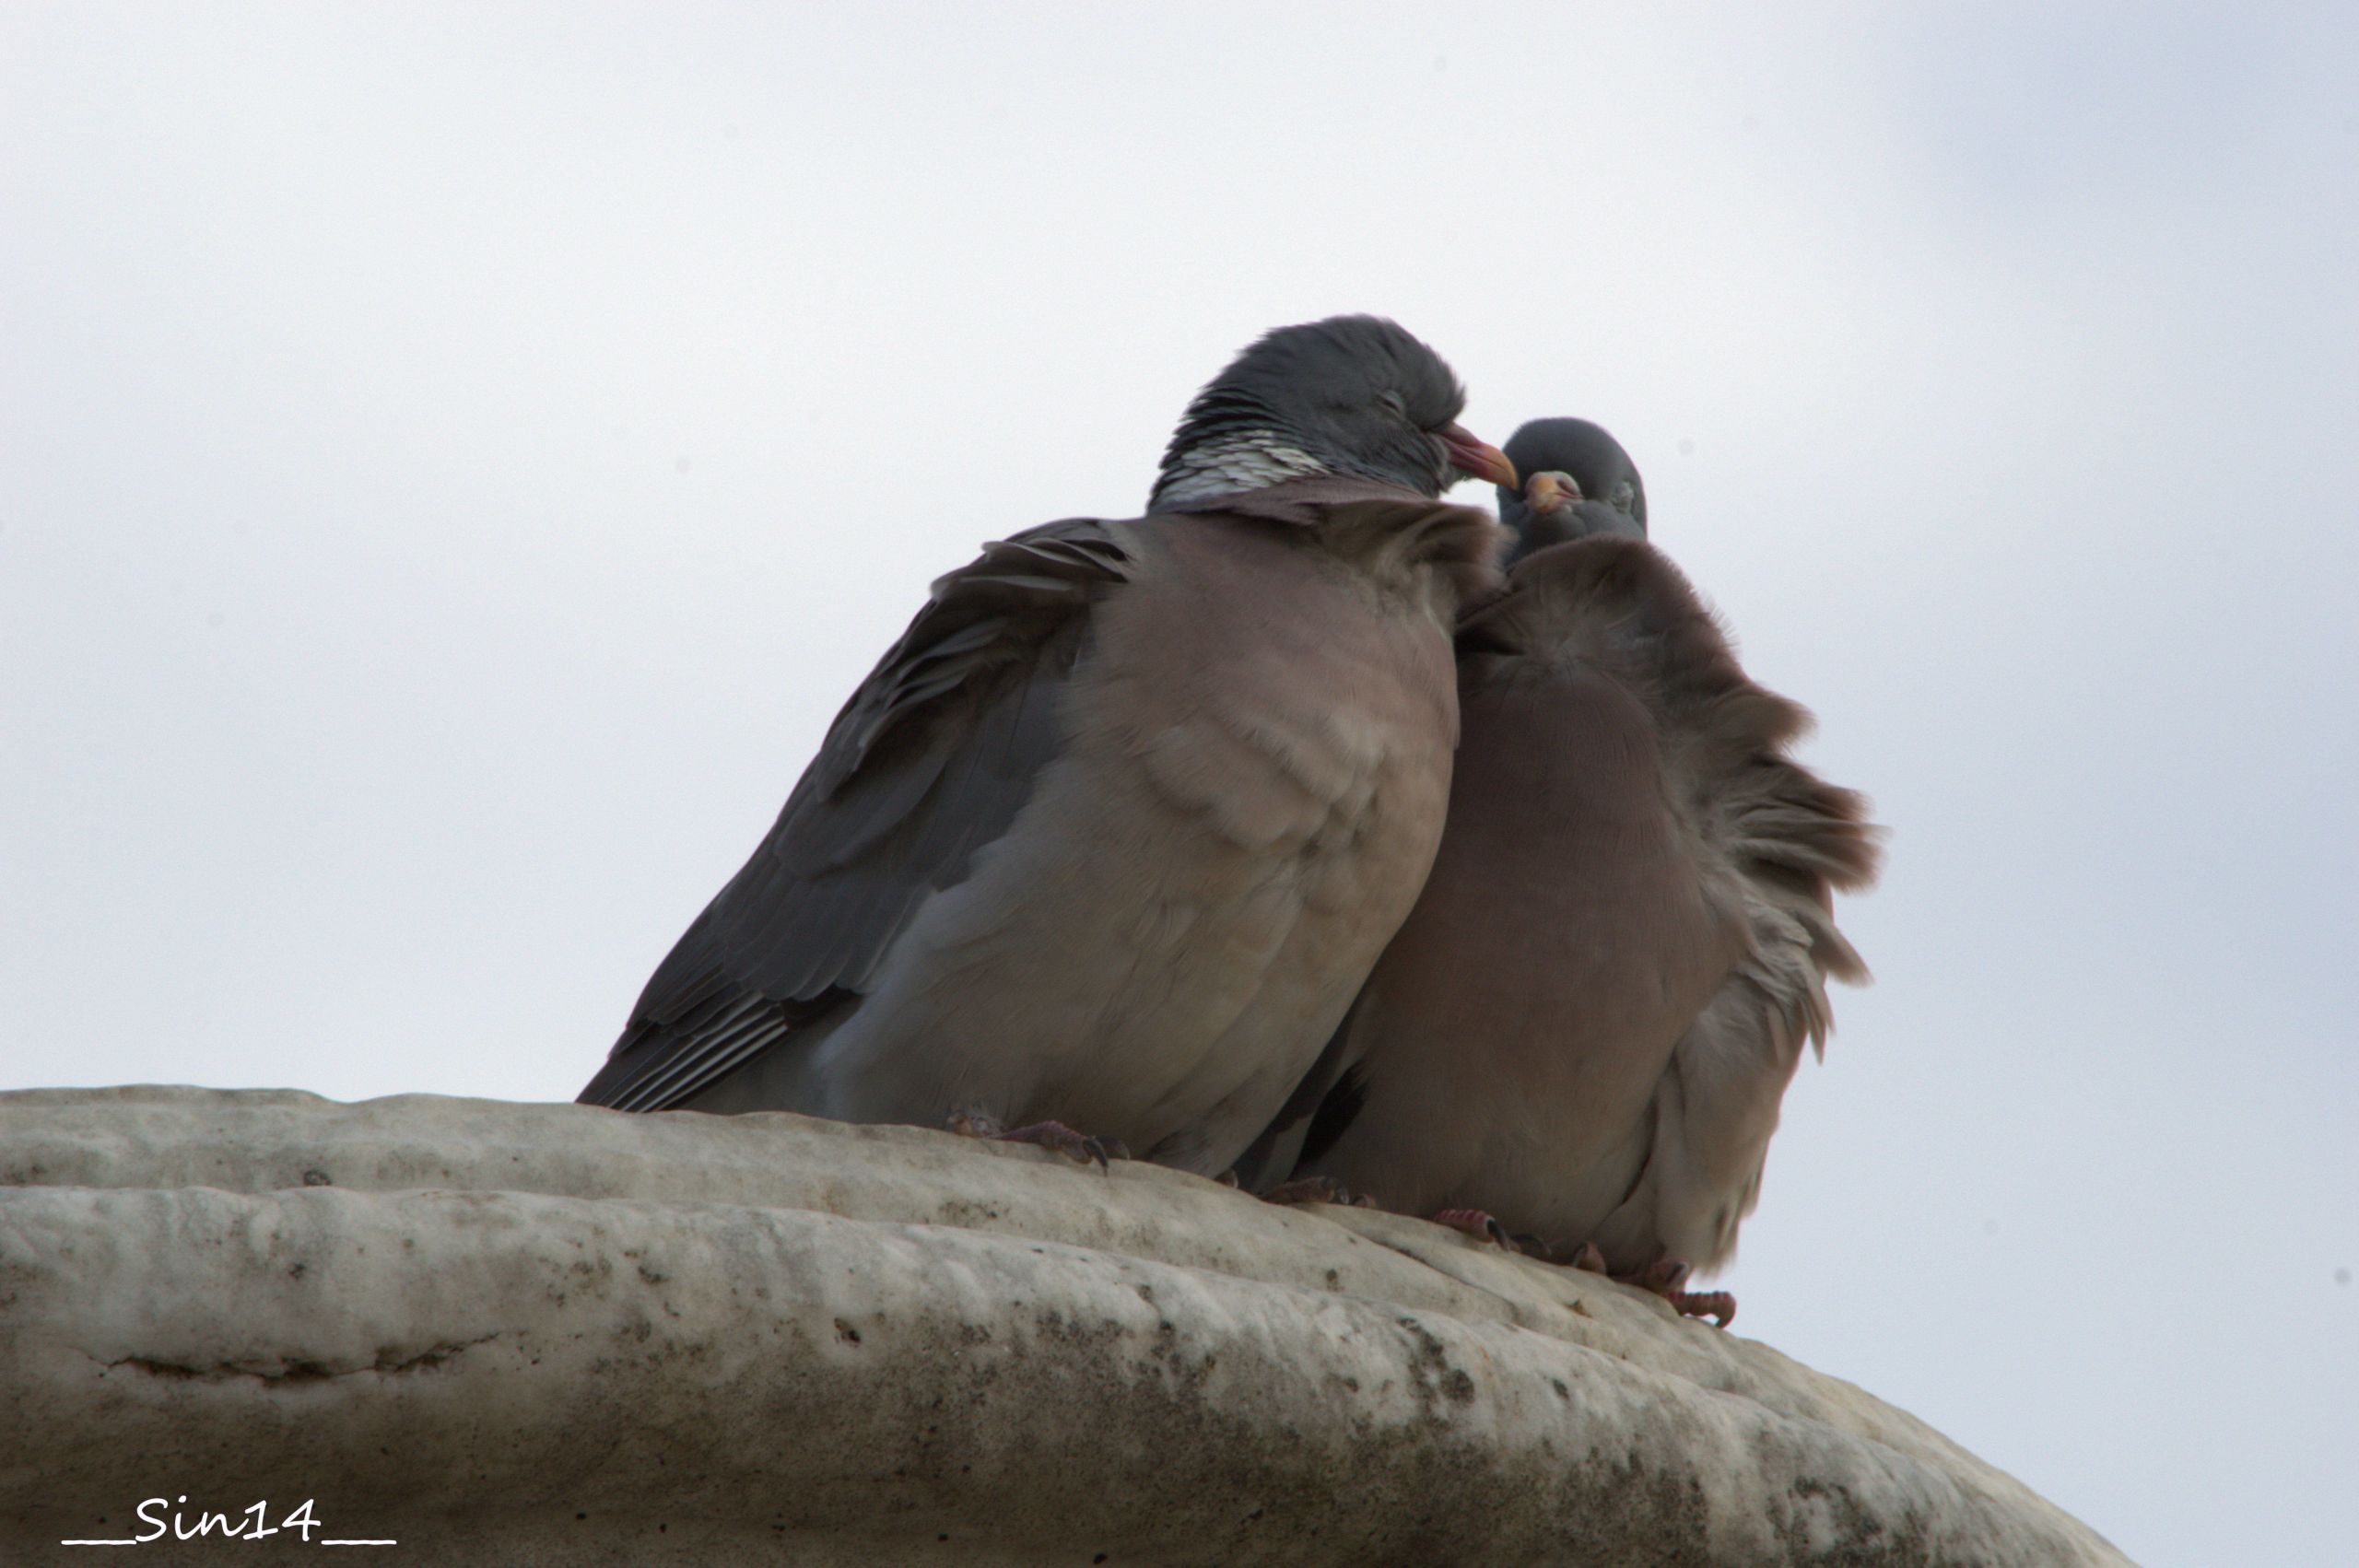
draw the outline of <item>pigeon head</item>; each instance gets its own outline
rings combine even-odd
[[[1466,395],[1446,363],[1428,346],[1389,320],[1355,314],[1276,329],[1253,344],[1197,394],[1168,448],[1150,505],[1156,508],[1202,502],[1298,477],[1338,474],[1399,486],[1432,497],[1467,476],[1512,486],[1516,474],[1505,456],[1456,424]]]
[[[1514,534],[1509,562],[1549,544],[1601,533],[1644,539],[1648,535],[1643,482],[1627,452],[1606,430],[1589,421],[1573,418],[1552,418],[1527,422],[1509,439],[1506,451],[1515,469],[1532,477],[1521,490],[1502,485],[1498,491],[1500,520]]]

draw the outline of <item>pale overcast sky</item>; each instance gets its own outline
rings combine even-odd
[[[1646,472],[1657,538],[1730,615],[1755,673],[1818,710],[1817,765],[1870,793],[1894,834],[1884,885],[1845,911],[1879,984],[1841,997],[1827,1062],[1802,1070],[1736,1268],[1742,1329],[1919,1413],[2155,1565],[2353,1561],[2359,1513],[2359,15],[2338,7],[943,6],[100,6],[11,3],[0,15],[0,1087],[147,1081],[569,1099],[600,1060],[650,968],[767,826],[837,706],[944,571],[984,539],[1060,515],[1133,512],[1189,393],[1266,326],[1353,309],[1391,313],[1452,358],[1491,440],[1535,415],[1584,414],[1621,435]]]

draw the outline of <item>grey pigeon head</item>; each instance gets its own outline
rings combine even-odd
[[[1347,476],[1399,486],[1433,497],[1464,476],[1513,485],[1514,474],[1504,456],[1456,425],[1466,394],[1447,364],[1430,347],[1388,319],[1348,314],[1273,330],[1245,350],[1197,394],[1168,447],[1150,506],[1156,508],[1206,501],[1292,478],[1318,475]]]
[[[1530,421],[1518,429],[1505,449],[1518,473],[1534,479],[1544,474],[1563,474],[1573,482],[1571,494],[1552,483],[1518,489],[1503,486],[1497,490],[1501,521],[1514,534],[1509,562],[1548,544],[1597,534],[1646,538],[1647,518],[1643,481],[1625,450],[1602,427],[1583,419],[1562,417]]]

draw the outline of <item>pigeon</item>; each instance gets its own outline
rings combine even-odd
[[[1511,541],[1505,563],[1509,568],[1537,549],[1577,538],[1602,535],[1645,540],[1648,536],[1644,481],[1625,450],[1602,427],[1576,417],[1530,421],[1517,431],[1510,443],[1545,462],[1532,475],[1550,474],[1541,487],[1545,505],[1536,507],[1525,492],[1503,486],[1498,493],[1501,522],[1508,528]]]
[[[1861,796],[1824,782],[1788,755],[1810,716],[1747,678],[1716,620],[1672,562],[1648,542],[1643,485],[1625,451],[1594,423],[1555,418],[1526,425],[1506,449],[1529,487],[1500,490],[1501,516],[1516,535],[1505,591],[1470,610],[1457,634],[1463,731],[1444,842],[1422,896],[1321,1057],[1242,1162],[1245,1186],[1350,1191],[1496,1239],[1530,1236],[1545,1251],[1653,1289],[1683,1310],[1728,1323],[1732,1297],[1681,1289],[1691,1271],[1722,1266],[1757,1199],[1766,1148],[1805,1040],[1822,1052],[1831,1022],[1826,979],[1866,980],[1865,965],[1832,919],[1831,893],[1868,885],[1881,852]]]
[[[1228,1169],[1311,1065],[1422,886],[1441,837],[1458,721],[1451,632],[1461,602],[1496,588],[1502,532],[1487,512],[1437,498],[1463,476],[1513,485],[1507,458],[1458,425],[1464,392],[1437,353],[1390,320],[1350,315],[1271,331],[1199,392],[1169,443],[1144,517],[1053,522],[1002,540],[934,584],[931,599],[843,708],[769,835],[657,968],[582,1102],[628,1110],[792,1111],[839,1119],[941,1127],[1036,1142],[1084,1160],[1121,1152],[1210,1176]]]

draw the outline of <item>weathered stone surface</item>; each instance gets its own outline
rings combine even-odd
[[[326,1536],[398,1539],[391,1553],[439,1563],[2114,1563],[2124,1560],[2094,1533],[1901,1410],[1608,1281],[1502,1255],[1425,1223],[1362,1211],[1275,1209],[1189,1175],[1129,1164],[1103,1175],[1036,1150],[776,1115],[718,1119],[411,1096],[344,1106],[306,1094],[145,1087],[0,1094],[0,1559],[88,1562],[60,1539],[140,1535],[142,1499],[187,1495],[181,1515],[313,1500]],[[154,1544],[155,1561],[260,1562],[294,1540]]]

